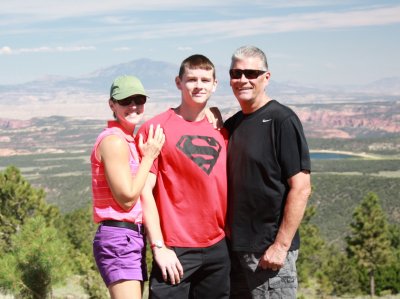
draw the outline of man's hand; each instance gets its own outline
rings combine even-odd
[[[205,115],[208,121],[212,124],[214,128],[220,130],[223,126],[223,121],[222,116],[218,108],[216,107],[212,107],[210,108],[206,108],[205,111]]]
[[[154,258],[161,270],[164,281],[169,280],[172,285],[179,283],[183,275],[183,268],[181,264],[174,251],[164,246],[161,248],[154,248],[153,251]]]
[[[282,268],[285,262],[287,255],[288,252],[275,243],[273,243],[265,252],[263,256],[261,258],[259,262],[259,265],[263,270],[270,269],[274,271],[278,271],[281,267]]]

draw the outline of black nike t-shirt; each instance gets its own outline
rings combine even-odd
[[[287,179],[303,170],[311,171],[309,151],[300,120],[292,110],[272,99],[267,104],[251,114],[245,115],[240,111],[226,121],[224,125],[230,134],[228,146],[228,202],[229,208],[228,221],[230,228],[232,247],[234,251],[264,252],[274,241],[277,234],[289,188]],[[299,236],[296,232],[290,250],[299,249]]]

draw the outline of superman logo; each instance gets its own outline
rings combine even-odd
[[[195,136],[183,135],[175,146],[181,151],[205,172],[209,175],[218,159],[222,146],[213,137],[201,136]]]

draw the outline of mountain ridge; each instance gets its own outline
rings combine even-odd
[[[145,120],[169,108],[179,104],[180,95],[175,85],[175,78],[180,66],[170,63],[146,59],[138,59],[96,70],[87,74],[76,77],[50,76],[23,84],[15,85],[0,85],[0,119],[3,119],[3,126],[20,126],[17,120],[28,120],[36,117],[63,116],[79,119],[92,119],[103,120],[111,118],[111,113],[107,103],[109,96],[109,87],[113,79],[119,75],[126,74],[138,74],[144,85],[150,97],[146,105]],[[400,133],[400,78],[392,77],[379,80],[367,86],[349,87],[343,87],[339,88],[334,86],[321,87],[310,85],[304,85],[294,82],[283,82],[271,81],[268,87],[268,93],[271,97],[286,105],[290,106],[299,116],[303,123],[308,134],[313,137],[330,138],[351,138]],[[240,109],[238,103],[232,94],[229,84],[228,67],[216,66],[217,75],[219,83],[216,91],[209,101],[209,105],[219,107],[225,119]]]
[[[56,90],[60,88],[74,88],[77,90],[82,90],[100,92],[104,92],[116,76],[126,74],[136,75],[140,78],[147,89],[158,89],[175,90],[174,79],[178,72],[180,66],[172,63],[144,58],[138,59],[98,69],[83,75],[73,76],[48,75],[38,79],[19,84],[5,85],[0,84],[0,92],[10,91],[16,88],[29,91],[36,91],[40,88],[46,88],[50,90]],[[275,84],[270,84],[269,89],[276,91],[278,93],[285,93],[285,88],[289,94],[294,90],[302,94],[306,93],[315,92],[356,93],[368,94],[369,93],[387,95],[400,95],[400,76],[396,77],[391,77],[381,78],[367,84],[357,85],[327,85],[305,84],[291,81],[281,82],[271,81]],[[223,93],[230,93],[228,67],[217,65],[216,68],[217,77],[222,85]]]

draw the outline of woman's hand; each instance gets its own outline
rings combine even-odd
[[[154,132],[153,124],[151,124],[149,128],[149,132],[148,137],[146,143],[143,142],[143,137],[141,133],[139,136],[139,144],[138,144],[140,152],[143,158],[149,158],[153,160],[156,159],[160,152],[165,141],[165,134],[163,133],[163,129],[158,124]]]

